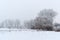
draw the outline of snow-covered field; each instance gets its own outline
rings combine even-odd
[[[28,30],[21,30],[19,31],[10,31],[12,32],[6,31],[0,31],[0,40],[60,40],[60,32],[48,31],[40,31]],[[4,30],[6,30],[5,28]],[[17,30],[17,29],[16,28],[16,30]]]

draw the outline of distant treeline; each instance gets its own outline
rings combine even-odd
[[[57,14],[57,12],[53,11],[52,9],[45,9],[40,11],[41,11],[38,13],[38,16],[35,19],[31,19],[32,20],[26,21],[24,23],[23,25],[21,25],[20,20],[17,19],[16,20],[6,20],[0,23],[0,28],[8,28],[11,29],[11,28],[17,28],[17,29],[34,29],[34,30],[42,30],[42,31],[60,31],[60,29],[57,26],[60,26],[55,23],[53,23],[54,19]],[[56,26],[57,25],[57,26]]]

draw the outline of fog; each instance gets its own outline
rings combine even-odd
[[[29,20],[35,18],[39,12],[43,9],[51,9],[55,10],[58,14],[55,19],[54,22],[56,22],[60,23],[59,19],[60,20],[59,16],[60,18],[60,0],[0,0],[0,22],[6,19],[20,19],[21,23],[22,22],[25,20]]]

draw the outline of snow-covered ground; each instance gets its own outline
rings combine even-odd
[[[0,40],[60,40],[60,32],[48,31],[40,31],[28,30],[22,31],[24,30],[19,30],[21,31],[13,31],[9,32],[7,31],[3,32],[5,31],[0,31]]]

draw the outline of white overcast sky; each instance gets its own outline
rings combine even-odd
[[[29,20],[35,18],[33,17],[37,17],[35,16],[41,11],[39,10],[46,9],[51,9],[55,10],[58,14],[55,20],[56,22],[60,23],[60,0],[0,0],[0,21],[2,21],[6,19],[20,19],[22,23],[24,20]]]

